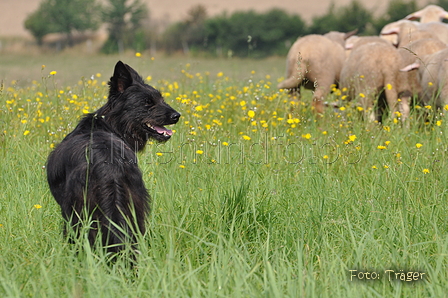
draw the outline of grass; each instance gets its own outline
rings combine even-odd
[[[382,125],[364,122],[352,104],[343,102],[344,110],[327,110],[324,118],[316,119],[310,109],[308,92],[300,103],[275,89],[278,79],[283,73],[283,59],[260,60],[218,60],[135,57],[80,57],[75,64],[74,57],[62,56],[54,57],[10,57],[1,75],[4,79],[0,97],[2,178],[0,182],[0,297],[343,297],[445,297],[448,290],[447,180],[447,123],[444,110],[437,112],[431,107],[414,107],[409,124],[403,128],[398,120],[388,119]],[[182,117],[171,140],[165,144],[150,143],[139,157],[139,163],[152,199],[152,213],[147,223],[148,232],[139,245],[138,269],[128,269],[123,261],[107,266],[108,257],[100,251],[91,251],[86,242],[69,245],[62,236],[62,221],[59,208],[49,192],[44,167],[49,152],[76,124],[83,112],[93,111],[105,103],[106,83],[118,58],[137,68],[151,84],[162,91],[168,103],[181,112]],[[418,281],[401,281],[405,272],[424,273]],[[378,277],[372,280],[359,280],[359,272],[375,272]],[[428,113],[435,120],[425,123],[421,116]],[[337,100],[337,92],[330,100]]]

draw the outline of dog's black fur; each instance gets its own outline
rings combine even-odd
[[[164,125],[175,124],[181,115],[167,104],[159,91],[146,84],[137,72],[127,65],[119,61],[116,65],[109,83],[109,95],[107,103],[95,112],[86,115],[77,126],[55,149],[49,156],[47,163],[47,177],[51,192],[60,206],[64,219],[69,222],[78,235],[81,223],[86,220],[85,215],[91,217],[92,223],[88,237],[92,246],[100,230],[102,237],[102,244],[111,252],[119,252],[127,242],[134,246],[137,240],[136,233],[145,233],[145,219],[150,210],[150,197],[145,187],[137,161],[136,152],[143,149],[148,139],[164,142],[171,137],[172,131],[165,129]]]

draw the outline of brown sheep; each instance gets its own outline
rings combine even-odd
[[[316,113],[323,113],[324,108],[323,101],[326,95],[330,93],[331,89],[331,85],[338,82],[340,74],[345,57],[344,43],[347,38],[356,33],[356,31],[348,33],[334,32],[330,32],[324,35],[308,35],[300,38],[292,45],[287,56],[286,67],[286,79],[277,85],[279,89],[291,89],[291,91],[296,92],[300,95],[300,87],[303,86],[307,89],[314,90],[313,101],[313,106]]]
[[[343,91],[348,90],[348,99],[359,98],[361,106],[369,119],[374,120],[381,121],[382,115],[381,109],[373,110],[374,106],[374,101],[378,96],[382,99],[384,98],[392,114],[397,110],[401,112],[403,121],[409,116],[410,87],[407,82],[407,73],[400,72],[401,58],[394,46],[383,42],[371,42],[363,45],[354,49],[347,59],[341,72],[341,87]],[[378,107],[382,108],[383,101],[378,99]],[[401,96],[401,101],[398,101],[398,96]]]

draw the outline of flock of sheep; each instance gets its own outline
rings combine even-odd
[[[281,89],[287,89],[300,95],[300,86],[314,90],[313,105],[315,112],[322,113],[325,106],[324,100],[331,90],[333,84],[337,84],[348,100],[358,100],[368,119],[381,121],[382,114],[381,109],[373,109],[375,99],[379,97],[378,104],[387,103],[392,116],[399,115],[403,121],[409,116],[411,99],[415,96],[421,105],[434,105],[439,109],[448,103],[448,24],[443,23],[442,19],[448,19],[448,12],[436,5],[428,5],[423,9],[409,15],[404,19],[386,25],[378,36],[355,36],[356,31],[347,33],[331,32],[324,35],[309,35],[299,38],[292,46],[287,56],[287,70],[286,79],[277,86]],[[412,20],[419,19],[419,22]]]

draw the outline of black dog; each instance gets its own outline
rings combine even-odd
[[[77,126],[55,149],[49,156],[47,164],[47,177],[51,192],[61,207],[63,218],[69,222],[79,237],[80,224],[90,218],[92,222],[88,235],[89,241],[93,245],[98,233],[102,236],[102,244],[111,252],[120,252],[126,243],[134,246],[137,240],[136,233],[145,233],[145,219],[150,210],[150,197],[145,187],[140,169],[138,168],[136,152],[143,149],[148,139],[152,138],[160,142],[167,141],[173,133],[163,126],[178,123],[180,114],[167,104],[159,91],[146,84],[137,72],[127,65],[119,61],[116,65],[109,83],[109,95],[107,103],[95,112],[86,115]]]

